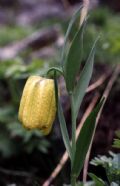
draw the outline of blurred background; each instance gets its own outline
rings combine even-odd
[[[79,0],[0,0],[0,186],[41,186],[43,182],[47,179],[50,174],[54,169],[65,150],[61,137],[58,120],[56,119],[52,132],[49,136],[45,137],[38,131],[28,131],[22,127],[18,120],[18,111],[21,94],[27,77],[30,75],[44,75],[48,68],[54,66],[60,66],[61,47],[63,46],[65,33],[70,19],[76,9],[83,2]],[[84,42],[84,48],[83,63],[87,58],[88,54],[93,42],[99,33],[100,39],[96,52],[94,70],[91,84],[96,82],[99,78],[103,78],[103,81],[98,88],[86,94],[85,98],[80,110],[78,120],[78,125],[83,114],[91,100],[96,94],[102,95],[103,92],[109,79],[110,74],[114,68],[119,63],[120,59],[120,0],[90,0],[89,17],[85,33]],[[119,129],[120,131],[120,77],[118,77],[111,91],[103,111],[95,136],[91,154],[91,158],[92,158],[99,154],[103,155],[103,154],[107,155],[109,150],[113,150],[115,153],[120,151],[112,147],[113,140],[115,137],[115,131]],[[66,93],[65,87],[63,79],[59,76],[59,85],[61,89],[61,102],[62,100],[65,116],[67,121],[69,133],[71,135],[70,128],[70,110],[69,99]],[[54,186],[60,186],[64,183],[69,183],[69,162],[67,162],[59,175],[55,179],[53,183]],[[104,172],[101,173],[101,167],[94,171],[94,167],[90,166],[89,170],[97,173],[104,177]],[[73,28],[69,39],[70,41],[76,31],[76,27]]]

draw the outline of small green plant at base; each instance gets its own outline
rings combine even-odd
[[[111,186],[115,184],[118,185],[120,185],[120,154],[115,154],[111,152],[110,153],[110,157],[103,156],[99,156],[95,158],[91,161],[91,164],[96,166],[100,165],[105,169],[107,178],[109,180],[106,182],[105,183],[102,179],[103,184],[104,183],[103,185],[108,186],[106,185],[111,185]],[[91,173],[90,175],[93,179],[93,181],[95,176],[98,180],[98,177],[94,175],[92,177]]]
[[[105,170],[107,178],[107,181],[105,182],[99,178],[95,175],[91,173],[89,175],[94,181],[96,184],[99,179],[101,180],[101,182],[100,186],[109,186],[107,185],[114,186],[119,186],[120,184],[120,153],[116,154],[112,152],[109,152],[110,157],[104,156],[99,156],[94,158],[90,163],[95,166],[99,166],[99,165],[103,167]],[[119,139],[115,139],[113,143],[113,147],[118,148],[120,149],[119,140]],[[120,130],[116,131],[116,136],[119,138],[120,138],[120,131],[118,131]]]

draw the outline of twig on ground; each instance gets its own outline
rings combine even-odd
[[[108,73],[104,74],[99,78],[98,79],[95,83],[92,84],[87,88],[86,93],[87,93],[92,91],[98,87],[103,84],[110,74],[112,72],[109,71]]]
[[[107,85],[106,89],[105,89],[102,97],[104,97],[104,102],[102,107],[98,114],[98,116],[96,120],[96,125],[95,129],[96,129],[98,123],[103,109],[105,103],[110,93],[110,91],[112,88],[112,87],[116,80],[120,72],[120,65],[117,65]],[[87,175],[88,169],[89,159],[91,151],[93,140],[95,134],[95,130],[94,130],[94,134],[93,134],[90,146],[88,152],[86,156],[86,159],[84,164],[83,175],[83,182],[85,183],[87,179]]]
[[[14,170],[10,170],[3,168],[0,167],[0,172],[4,174],[13,176],[24,177],[34,177],[34,175],[30,173],[23,171]]]
[[[77,128],[76,133],[76,138],[78,138],[78,136],[85,121],[88,116],[93,109],[97,102],[100,96],[101,95],[97,92],[90,103],[83,116]]]
[[[42,186],[49,186],[53,180],[54,180],[61,170],[68,159],[68,155],[67,151],[65,151],[62,157],[59,162],[59,163],[53,171],[48,179],[44,182]],[[85,112],[77,128],[76,133],[76,138],[77,138],[82,127],[85,120],[94,107],[99,98],[99,94],[96,94],[94,98],[92,100]]]

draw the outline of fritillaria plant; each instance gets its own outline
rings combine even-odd
[[[93,69],[94,57],[96,44],[98,39],[96,39],[92,46],[87,60],[82,70],[78,80],[76,82],[76,77],[78,74],[82,60],[83,46],[84,43],[83,40],[85,21],[79,26],[77,31],[75,34],[73,39],[68,49],[67,41],[71,32],[71,30],[74,25],[75,21],[79,18],[80,14],[81,6],[73,16],[69,24],[65,37],[64,46],[63,44],[61,59],[61,65],[59,68],[54,67],[49,69],[47,73],[48,75],[52,70],[54,73],[54,79],[50,79],[37,76],[32,76],[28,79],[24,89],[20,105],[19,116],[20,120],[26,128],[31,129],[37,128],[45,134],[45,135],[50,133],[55,116],[57,110],[58,117],[60,124],[61,131],[64,144],[69,156],[71,164],[71,186],[76,186],[76,181],[82,169],[84,162],[95,128],[96,118],[99,111],[102,105],[103,100],[99,102],[95,109],[91,112],[84,123],[77,140],[76,139],[76,121],[78,114],[80,106],[91,78],[92,73]],[[60,100],[59,92],[58,90],[57,73],[60,73],[64,78],[68,94],[70,98],[71,106],[71,127],[72,139],[70,140],[62,107]]]

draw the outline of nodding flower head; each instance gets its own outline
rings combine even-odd
[[[24,88],[20,104],[19,111],[19,120],[23,123],[24,127],[25,127],[29,129],[40,129],[44,135],[46,135],[50,133],[52,126],[53,123],[55,119],[56,111],[55,89],[54,86],[54,80],[50,79],[43,78],[39,76],[30,76],[27,81]]]

